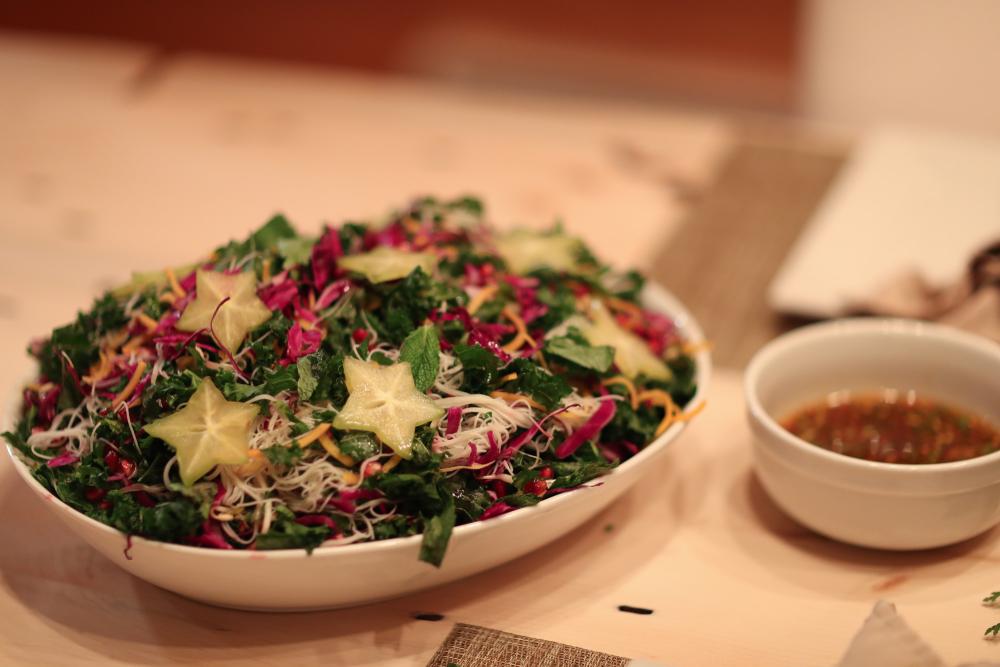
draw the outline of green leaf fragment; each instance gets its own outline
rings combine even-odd
[[[591,345],[585,342],[581,343],[567,336],[551,338],[545,344],[545,352],[571,362],[581,367],[603,373],[610,368],[614,360],[614,348],[607,345]]]
[[[553,410],[558,406],[563,398],[571,393],[572,389],[565,379],[550,373],[529,359],[520,358],[513,361],[503,370],[507,372],[515,372],[518,378],[508,385],[512,391],[527,394],[544,406],[548,410]]]
[[[418,391],[424,392],[433,386],[437,376],[440,360],[440,345],[437,329],[432,325],[425,325],[413,331],[404,341],[400,351],[399,360],[410,363],[415,385]]]
[[[456,521],[455,504],[450,496],[445,499],[444,506],[440,513],[424,522],[425,523],[419,558],[423,561],[440,568],[444,556]]]
[[[304,264],[310,262],[312,251],[317,239],[305,237],[298,237],[296,238],[281,238],[277,240],[276,245],[278,253],[285,261],[285,267]]]
[[[318,385],[318,381],[313,374],[311,360],[307,357],[303,357],[298,360],[296,364],[298,372],[297,389],[300,400],[308,401],[312,396]]]

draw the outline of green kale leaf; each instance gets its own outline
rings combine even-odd
[[[441,566],[456,520],[455,503],[449,495],[444,501],[441,511],[436,515],[425,521],[422,541],[419,555],[419,559],[437,567]]]
[[[331,536],[332,532],[329,527],[321,525],[315,526],[305,526],[295,522],[294,514],[284,506],[279,506],[275,511],[275,517],[268,532],[258,535],[256,542],[256,547],[261,550],[304,548],[309,554]]]
[[[565,379],[551,374],[529,359],[519,358],[512,361],[504,370],[517,373],[517,379],[510,383],[513,390],[530,396],[541,404],[548,410],[554,410],[563,398],[571,393],[572,389]]]
[[[463,377],[462,390],[472,393],[485,393],[497,380],[499,373],[500,361],[496,355],[480,345],[470,345],[459,343],[454,346],[453,351],[458,358],[463,368]]]

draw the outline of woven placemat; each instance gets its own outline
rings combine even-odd
[[[565,645],[554,642],[531,638],[467,624],[457,624],[429,663],[429,667],[625,667],[630,661],[625,658]]]
[[[690,216],[655,260],[650,274],[690,308],[714,345],[713,358],[721,366],[741,368],[761,345],[780,333],[802,323],[776,314],[767,304],[766,293],[770,283],[806,222],[811,218],[844,161],[844,153],[812,151],[796,145],[780,146],[744,143],[736,146],[722,165],[715,180],[693,207]]]

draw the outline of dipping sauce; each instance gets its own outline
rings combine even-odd
[[[800,438],[825,449],[852,457],[888,463],[921,464],[943,463],[979,457],[1000,450],[1000,430],[982,418],[934,400],[916,397],[915,392],[888,391],[856,395],[846,392],[831,394],[826,401],[810,405],[792,414],[781,422],[784,428]]]

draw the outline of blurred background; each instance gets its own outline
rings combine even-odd
[[[1000,90],[993,84],[1000,55],[995,29],[1000,23],[1000,5],[992,0],[966,0],[958,4],[934,0],[787,0],[675,2],[636,0],[611,5],[596,0],[523,2],[431,0],[414,3],[252,0],[150,0],[144,3],[49,1],[5,4],[0,9],[0,24],[8,29],[112,39],[151,46],[162,59],[194,51],[333,66],[380,74],[403,74],[464,85],[581,96],[706,105],[794,114],[813,119],[859,125],[890,121],[909,121],[1000,132]]]
[[[283,210],[306,231],[326,221],[378,215],[418,194],[481,194],[497,224],[548,225],[559,218],[615,264],[641,266],[689,304],[717,344],[719,361],[739,367],[764,340],[802,320],[864,310],[944,318],[1000,338],[1000,287],[970,312],[950,312],[985,281],[968,277],[971,258],[1000,236],[1000,39],[1000,4],[993,0],[707,0],[703,2],[523,2],[267,0],[148,0],[142,3],[47,1],[0,3],[0,226],[8,237],[0,249],[0,317],[18,342],[61,321],[98,291],[126,278],[130,270],[182,262]]]

